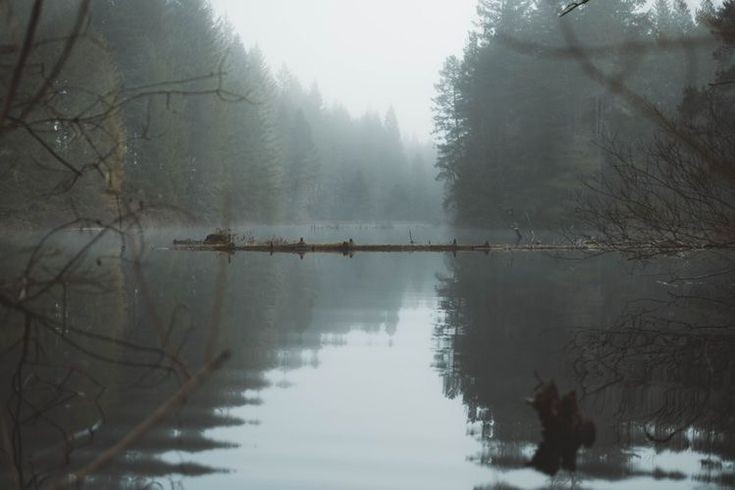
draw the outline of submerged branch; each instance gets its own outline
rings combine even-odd
[[[89,464],[65,479],[57,483],[56,488],[62,488],[74,485],[95,473],[108,464],[115,458],[135,443],[176,408],[184,403],[189,396],[200,387],[209,375],[220,368],[230,357],[230,351],[225,350],[205,365],[193,376],[172,396],[129,432],[117,443],[105,451]]]

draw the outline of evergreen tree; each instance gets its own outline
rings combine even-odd
[[[557,226],[566,219],[576,196],[582,189],[581,180],[604,169],[604,156],[599,149],[600,142],[611,135],[638,137],[650,133],[654,127],[635,115],[616,94],[591,78],[584,64],[568,57],[553,57],[547,47],[564,47],[575,38],[582,52],[588,46],[612,46],[687,35],[693,29],[686,5],[658,0],[650,13],[645,11],[643,0],[609,0],[558,19],[560,3],[539,0],[528,2],[481,0],[478,4],[478,32],[471,32],[462,58],[448,57],[440,73],[434,105],[438,177],[445,183],[445,202],[458,222],[503,227],[525,222],[526,227]],[[684,87],[702,82],[704,75],[695,67],[696,76],[680,62],[680,52],[636,53],[612,48],[589,60],[598,71],[612,78],[618,77],[631,89],[658,104],[664,112],[674,110]],[[695,63],[707,59],[701,51],[693,53]],[[648,20],[654,18],[654,30]]]

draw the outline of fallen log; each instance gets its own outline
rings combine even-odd
[[[449,244],[356,244],[351,242],[311,244],[302,242],[292,243],[264,243],[237,245],[233,244],[207,243],[202,241],[186,240],[174,240],[174,249],[179,250],[278,253],[289,253],[303,255],[309,253],[336,253],[347,255],[359,252],[376,253],[403,253],[426,252],[450,253],[463,252],[481,252],[485,253],[501,251],[603,251],[598,244],[572,245],[546,244],[509,244],[501,243],[491,244],[486,242],[482,244],[458,244],[454,242]]]

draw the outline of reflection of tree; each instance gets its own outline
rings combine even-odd
[[[499,467],[516,468],[527,462],[540,433],[533,411],[523,402],[535,385],[534,371],[544,378],[554,378],[563,389],[576,387],[576,374],[569,369],[578,354],[583,359],[574,366],[587,369],[583,386],[599,386],[609,379],[592,370],[612,364],[623,374],[638,375],[596,394],[581,391],[585,413],[592,414],[599,432],[596,446],[582,455],[578,469],[581,477],[616,479],[645,474],[633,465],[625,444],[642,445],[647,443],[641,423],[651,421],[653,414],[678,422],[682,420],[675,407],[685,407],[696,401],[725,409],[732,400],[731,343],[719,343],[730,306],[726,301],[716,314],[713,307],[707,308],[711,328],[704,337],[689,324],[686,337],[668,337],[651,330],[649,344],[636,351],[638,337],[617,325],[620,315],[641,304],[636,299],[647,296],[659,306],[658,313],[670,315],[669,324],[687,318],[664,301],[671,287],[656,282],[674,261],[651,265],[628,275],[620,259],[609,256],[572,262],[543,256],[516,255],[512,256],[461,257],[451,264],[451,275],[440,279],[439,292],[443,317],[436,329],[438,347],[437,366],[444,378],[446,396],[461,396],[467,407],[469,420],[476,424],[486,449],[477,461]],[[705,449],[704,440],[695,443],[693,447],[728,457],[733,443],[717,435]],[[706,305],[725,299],[694,299],[702,289],[682,291],[678,299],[691,317],[693,301]],[[714,384],[709,400],[701,395],[709,387],[696,370],[687,369],[693,360],[697,369],[706,369],[710,361],[715,371],[708,377]],[[703,436],[719,434],[724,426],[696,426]],[[678,387],[677,376],[689,383]],[[670,364],[658,365],[665,355]],[[658,436],[668,434],[661,425]],[[666,479],[679,475],[659,474]],[[691,392],[680,391],[682,387],[691,388]],[[681,283],[688,281],[682,272]]]
[[[202,365],[202,347],[209,339],[208,322],[217,288],[217,266],[227,262],[227,257],[210,254],[151,252],[144,257],[144,272],[103,247],[90,256],[89,264],[75,272],[83,286],[68,289],[63,311],[53,302],[48,302],[49,316],[65,326],[64,340],[51,331],[34,338],[20,377],[25,380],[23,447],[40,484],[82,466],[119,441],[167,399],[182,383],[171,355],[184,366]],[[197,463],[199,452],[236,446],[238,442],[207,435],[210,429],[257,423],[231,414],[234,408],[260,403],[257,391],[267,386],[263,373],[273,368],[300,368],[305,362],[304,352],[317,352],[328,337],[341,337],[353,329],[392,332],[407,291],[427,283],[432,272],[396,257],[330,258],[323,265],[307,258],[237,255],[228,266],[219,336],[233,354],[221,370],[131,448],[122,452],[114,462],[86,479],[89,488],[119,487],[134,474],[142,484],[175,475],[194,476],[227,469]],[[55,243],[62,256],[75,249],[76,234],[67,234]],[[0,360],[6,372],[13,374],[17,355],[4,355]],[[161,319],[163,334],[151,325],[150,303],[155,304],[155,316]],[[17,262],[24,252],[7,250],[7,262]],[[50,410],[35,416],[31,406],[54,405]],[[11,348],[16,337],[0,337],[3,348]],[[173,462],[163,455],[176,450],[182,462]],[[13,399],[13,392],[1,392],[4,399]],[[2,270],[13,270],[5,262]],[[386,277],[396,278],[386,285]],[[9,382],[2,389],[13,388]]]
[[[203,449],[226,446],[231,441],[212,441],[201,436],[204,429],[258,421],[239,420],[225,414],[231,408],[260,402],[256,395],[242,395],[247,390],[259,390],[265,387],[264,371],[275,369],[297,369],[309,361],[303,353],[319,351],[327,337],[343,336],[355,328],[370,332],[389,331],[407,291],[429,282],[431,272],[423,267],[423,282],[414,264],[399,257],[330,257],[320,263],[307,256],[303,261],[291,256],[242,255],[234,256],[230,265],[223,311],[222,343],[231,347],[233,356],[216,378],[195,395],[168,425],[142,442],[144,450],[149,443],[148,457],[142,459],[135,473],[146,474],[147,467],[156,455],[174,449],[191,453]],[[201,325],[208,313],[209,295],[215,279],[214,264],[226,258],[205,254],[160,254],[151,261],[149,274],[155,290],[161,292],[157,302],[165,312],[179,305],[187,305],[186,311],[179,314],[179,323],[184,327],[180,334],[187,336],[182,354],[188,359],[201,354],[197,346],[207,336],[203,329],[192,329],[186,334],[186,325]],[[167,468],[174,473],[182,473],[179,468]],[[121,390],[122,396],[131,396],[129,391]],[[387,276],[395,279],[386,284]]]
[[[19,306],[5,315],[7,329],[0,340],[4,354],[0,360],[9,380],[0,387],[4,401],[3,429],[10,438],[2,447],[5,468],[15,468],[15,474],[3,471],[2,482],[20,488],[37,488],[58,483],[60,476],[79,471],[86,475],[91,486],[105,486],[103,482],[135,471],[141,478],[172,473],[199,474],[214,470],[194,463],[169,464],[148,455],[175,448],[191,452],[228,445],[202,436],[203,429],[239,422],[213,412],[213,407],[237,403],[237,398],[214,397],[210,400],[201,392],[183,410],[178,396],[191,396],[207,374],[209,361],[202,363],[201,340],[192,347],[185,338],[186,320],[175,311],[179,306],[162,301],[156,312],[167,314],[170,305],[173,311],[161,339],[148,310],[137,303],[146,303],[144,288],[159,289],[139,276],[139,263],[118,257],[114,244],[94,248],[89,254],[97,258],[76,264],[64,278],[63,286],[31,303]],[[67,234],[58,237],[48,246],[56,251],[42,263],[54,272],[57,262],[64,264],[78,249],[77,242],[86,238]],[[145,430],[134,451],[119,445],[143,426],[143,421],[166,422]],[[24,266],[27,253],[15,251],[12,262],[2,264],[4,270],[13,276],[18,263]],[[99,457],[118,447],[115,464],[100,470]],[[191,371],[183,378],[184,366],[205,366],[199,371]],[[211,292],[200,300],[211,310]],[[15,334],[25,318],[26,323],[19,340]],[[200,329],[200,338],[207,339],[207,329]],[[30,254],[48,253],[36,248]],[[203,407],[197,403],[207,399]]]
[[[538,439],[538,429],[534,413],[522,403],[535,385],[534,372],[544,373],[544,377],[564,378],[557,359],[572,326],[584,324],[602,315],[604,303],[600,280],[605,269],[600,262],[564,263],[545,256],[521,256],[461,257],[453,264],[452,276],[442,279],[439,290],[443,320],[436,329],[440,348],[438,363],[445,380],[445,393],[451,397],[462,395],[471,422],[482,422],[482,436],[493,444],[492,458],[495,462],[503,460],[512,465],[517,465],[526,459],[522,454],[523,444]]]
[[[289,257],[278,257],[276,274],[279,286],[276,294],[272,338],[279,347],[278,354],[280,367],[289,369],[300,368],[304,361],[301,354],[306,351],[317,351],[325,342],[338,343],[342,337],[354,330],[376,333],[384,331],[390,335],[394,334],[398,320],[398,311],[405,305],[407,292],[419,288],[431,279],[429,271],[424,268],[417,268],[413,262],[405,257],[393,256],[371,256],[364,254],[352,258],[330,257],[325,260],[308,257],[302,261]]]
[[[697,449],[731,459],[735,454],[735,442],[732,438],[735,421],[733,414],[735,395],[735,305],[731,269],[720,260],[711,260],[710,268],[719,271],[713,274],[679,275],[664,284],[668,294],[662,299],[638,303],[609,328],[581,331],[571,342],[575,370],[587,392],[605,398],[607,407],[614,406],[618,418],[643,430],[648,439],[680,447],[692,446]],[[693,428],[694,436],[682,433]]]

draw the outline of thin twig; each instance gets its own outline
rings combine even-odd
[[[35,35],[41,15],[43,0],[35,0],[31,12],[22,48],[12,76],[9,88],[6,95],[2,111],[0,113],[0,130],[2,130],[7,116],[18,88],[27,59],[30,53]]]
[[[79,483],[89,476],[97,472],[134,444],[175,409],[184,403],[189,396],[194,392],[211,373],[219,369],[230,357],[230,351],[223,351],[203,367],[193,376],[172,396],[129,432],[117,443],[106,450],[93,461],[83,468],[57,483],[53,488],[62,488]]]
[[[91,0],[83,0],[78,8],[76,21],[60,55],[48,76],[46,76],[44,82],[35,94],[25,106],[24,110],[21,112],[20,119],[23,119],[32,111],[51,85],[58,77],[66,63],[77,41],[86,20]]]
[[[559,15],[561,17],[562,17],[568,14],[579,7],[589,2],[591,0],[581,0],[577,2],[573,2],[565,7]]]

